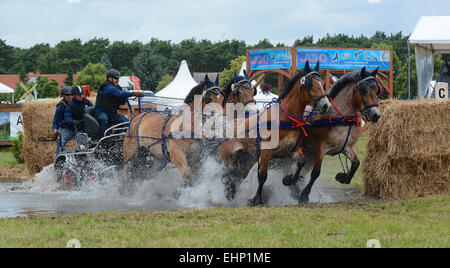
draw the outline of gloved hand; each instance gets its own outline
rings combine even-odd
[[[58,130],[56,128],[53,132],[53,137],[56,138],[57,138],[58,134]]]
[[[141,91],[137,90],[138,91],[133,91],[132,94],[132,96],[141,97],[145,94]]]

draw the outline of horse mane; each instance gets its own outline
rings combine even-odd
[[[201,83],[191,89],[191,90],[186,97],[184,101],[184,103],[189,104],[193,102],[194,100],[194,96],[197,95],[202,95],[203,87],[205,86],[205,82],[203,80]]]
[[[335,98],[347,85],[351,83],[357,82],[362,79],[361,78],[361,71],[357,70],[358,71],[354,71],[347,73],[340,78],[332,87],[329,93],[330,98]]]
[[[232,90],[231,87],[234,82],[234,78],[233,78],[228,81],[230,82],[227,82],[223,88],[222,93],[223,91],[224,98],[222,106],[226,106],[225,105],[230,95]]]
[[[296,83],[302,75],[303,73],[302,71],[298,71],[296,75],[291,79],[286,81],[285,84],[283,92],[279,97],[280,99],[284,99],[289,93],[292,89]]]

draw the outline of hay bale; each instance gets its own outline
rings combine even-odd
[[[23,145],[23,150],[22,152],[28,172],[31,176],[39,172],[46,166],[50,164],[54,163],[56,156],[56,141],[36,141],[25,135]],[[75,140],[73,138],[67,143],[66,148],[67,150],[71,150],[76,148]]]
[[[28,102],[24,103],[22,113],[23,118],[24,134],[34,141],[43,141],[48,140],[53,138],[52,125],[57,103],[62,99],[58,98],[56,99],[51,99],[43,101],[38,101]],[[95,105],[95,97],[89,98]]]
[[[363,165],[363,178],[364,190],[366,194],[384,198],[401,198],[409,196],[418,196],[450,192],[450,123],[450,101],[421,100],[407,101],[394,100],[381,105],[383,114],[378,124],[371,124],[368,129],[367,152]]]

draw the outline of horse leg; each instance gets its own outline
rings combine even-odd
[[[325,154],[325,143],[323,143],[318,146],[318,150],[315,153],[315,160],[314,167],[311,173],[311,177],[309,182],[308,184],[303,190],[300,197],[299,202],[301,204],[305,204],[309,202],[309,195],[312,187],[316,180],[320,175],[322,162]]]
[[[258,173],[258,188],[256,193],[253,199],[251,199],[251,205],[255,206],[257,205],[261,205],[263,204],[262,195],[263,186],[265,182],[267,179],[267,170],[272,152],[266,149],[261,151],[260,162],[260,167]]]
[[[227,171],[222,177],[222,181],[225,185],[226,189],[226,199],[230,200],[234,199],[236,191],[237,183],[235,182],[239,181],[239,182],[246,178],[254,164],[256,159],[253,155],[244,150],[237,150],[233,157],[233,163],[232,168]]]
[[[345,156],[351,160],[351,167],[349,173],[338,173],[335,178],[337,181],[343,184],[350,184],[353,177],[360,165],[360,160],[358,159],[357,152],[357,144],[356,142],[350,146],[350,149],[346,148],[344,152]]]
[[[282,181],[285,186],[291,186],[295,184],[299,179],[300,171],[301,173],[302,169],[306,162],[304,157],[301,157],[297,160],[296,169],[294,173],[295,174],[286,175],[283,179]]]
[[[180,147],[175,144],[173,145],[175,146],[170,146],[170,159],[177,167],[181,173],[183,178],[182,188],[183,187],[193,186],[192,177],[192,173],[188,164],[188,162],[185,154],[180,148]]]

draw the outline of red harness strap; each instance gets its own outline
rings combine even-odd
[[[304,129],[304,125],[305,127],[306,123],[300,121],[290,116],[286,111],[286,110],[283,105],[282,100],[280,100],[280,104],[284,113],[290,120],[294,122],[291,128],[301,128],[305,136],[308,136],[306,130]],[[280,120],[279,118],[278,120],[279,126],[281,125]]]
[[[360,123],[359,116],[355,116],[350,118],[351,119],[347,119],[347,117],[342,114],[342,113],[337,107],[334,102],[332,98],[330,96],[330,100],[333,105],[333,106],[336,110],[342,117],[343,122],[347,121],[349,123],[355,122],[358,128],[359,126],[360,128]],[[331,115],[329,115],[330,120],[331,122]]]

